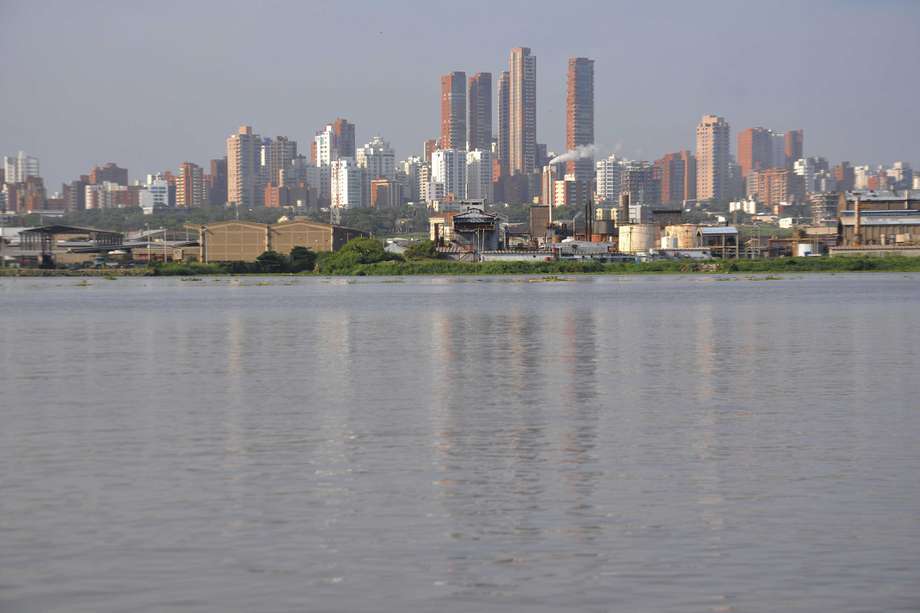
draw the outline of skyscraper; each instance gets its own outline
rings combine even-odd
[[[797,160],[802,159],[804,154],[804,130],[800,129],[786,131],[785,135],[784,150],[786,166],[791,168]]]
[[[738,133],[737,140],[737,157],[741,170],[742,177],[746,177],[750,172],[770,168],[772,164],[773,153],[772,134],[770,130],[760,127],[746,129]]]
[[[531,49],[524,47],[513,48],[510,55],[509,120],[509,140],[510,174],[531,174],[535,168],[537,139],[536,132],[536,57],[531,54]]]
[[[469,78],[468,99],[469,110],[468,135],[468,146],[470,151],[480,150],[491,151],[492,131],[492,74],[479,72]]]
[[[210,172],[208,176],[208,203],[214,205],[224,205],[227,201],[228,174],[227,171],[227,157],[220,159],[214,159],[210,160]]]
[[[501,178],[510,174],[510,72],[504,71],[500,73],[497,90],[498,104],[498,136],[497,140],[500,174]]]
[[[249,208],[261,206],[262,200],[262,191],[260,183],[261,151],[262,140],[259,135],[253,133],[252,126],[241,126],[236,134],[230,136],[227,140],[228,188],[228,202],[243,208]]]
[[[694,156],[687,150],[667,154],[655,162],[656,174],[660,182],[660,200],[662,204],[674,206],[682,205],[684,201],[695,199],[696,183],[696,165]]]
[[[568,65],[566,115],[566,146],[569,151],[581,146],[594,144],[594,61],[587,58],[569,58]],[[585,157],[567,161],[566,172],[575,176],[575,180],[589,188],[594,171],[594,157]]]
[[[696,136],[697,183],[697,199],[701,201],[722,200],[726,198],[729,178],[730,144],[730,127],[723,117],[711,115],[705,115],[697,127]]]
[[[207,201],[203,171],[201,167],[191,162],[183,162],[179,168],[176,187],[176,201],[177,207],[184,208],[191,208],[203,206]]]
[[[466,74],[460,70],[441,76],[441,127],[439,148],[444,149],[450,149],[465,150],[467,133],[466,124],[467,103],[466,98]]]
[[[466,152],[462,150],[450,149],[440,149],[433,152],[431,164],[431,179],[432,187],[437,186],[436,191],[440,191],[442,196],[449,200],[461,200],[466,198]]]
[[[261,151],[261,163],[264,182],[280,186],[279,172],[283,169],[289,168],[293,159],[297,156],[297,142],[283,136],[279,136],[273,139],[264,139]]]
[[[335,136],[335,145],[337,153],[337,158],[344,157],[356,158],[356,146],[355,125],[342,118],[337,118],[332,125]]]

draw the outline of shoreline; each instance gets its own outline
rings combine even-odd
[[[710,260],[699,262],[665,260],[637,263],[602,263],[591,261],[516,262],[490,262],[468,263],[442,260],[388,261],[354,265],[347,270],[332,272],[315,271],[295,273],[263,271],[239,272],[214,264],[171,264],[149,268],[115,269],[80,269],[76,270],[21,268],[0,268],[0,278],[80,277],[101,278],[172,276],[294,276],[337,277],[368,276],[480,276],[578,274],[613,275],[688,274],[745,274],[876,272],[920,272],[920,257],[906,256],[851,256],[828,258],[780,258],[756,260]]]

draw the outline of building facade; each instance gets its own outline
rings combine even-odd
[[[236,134],[232,135],[227,139],[228,192],[228,203],[244,208],[262,207],[261,157],[262,139],[253,130],[251,126],[241,126]]]
[[[528,47],[519,47],[512,50],[510,56],[509,113],[509,140],[510,174],[532,174],[536,167],[537,128],[536,121],[536,89],[537,67],[536,58]]]
[[[704,201],[716,201],[725,200],[728,195],[730,153],[730,127],[723,117],[711,115],[705,115],[697,127],[696,138],[697,190],[697,200]]]
[[[571,151],[581,146],[594,145],[594,60],[579,57],[569,59],[568,64],[566,110],[566,148]],[[576,181],[593,188],[594,158],[586,156],[566,162],[566,174],[573,174]]]
[[[479,72],[469,78],[468,97],[469,112],[467,145],[470,151],[479,150],[490,151],[492,142],[492,74],[487,72]]]
[[[466,73],[461,71],[454,71],[441,77],[441,125],[439,145],[441,149],[453,149],[466,150],[467,127],[466,120],[467,106]]]

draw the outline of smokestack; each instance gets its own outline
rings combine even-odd
[[[630,194],[629,192],[624,192],[620,194],[619,205],[617,215],[617,226],[628,225],[629,223],[629,216]]]
[[[853,241],[855,246],[861,245],[861,207],[858,195],[855,200],[854,211],[855,211],[854,234]]]

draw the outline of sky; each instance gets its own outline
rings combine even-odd
[[[528,46],[538,58],[538,140],[559,153],[564,149],[566,66],[569,56],[595,58],[596,140],[600,149],[640,160],[694,146],[695,127],[703,113],[723,115],[732,126],[732,148],[739,130],[759,125],[779,131],[805,129],[805,154],[875,165],[905,160],[920,168],[920,0],[602,1],[465,1],[353,0],[346,2],[266,1],[0,0],[0,155],[23,150],[39,157],[49,193],[99,163],[113,161],[128,168],[132,180],[191,161],[204,165],[225,153],[225,139],[244,123],[262,135],[293,137],[304,155],[316,130],[339,116],[356,123],[358,145],[378,134],[393,144],[398,158],[421,154],[423,140],[439,134],[439,77],[447,71],[506,71],[511,47]]]

